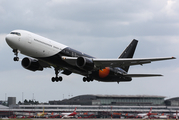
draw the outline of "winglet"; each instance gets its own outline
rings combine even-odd
[[[164,75],[158,74],[126,74],[123,76],[130,77],[153,77],[162,76]]]
[[[176,57],[171,57],[172,59],[176,59]]]

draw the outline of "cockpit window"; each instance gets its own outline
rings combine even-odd
[[[12,32],[9,34],[14,34],[20,36],[21,36],[21,34],[17,32]]]

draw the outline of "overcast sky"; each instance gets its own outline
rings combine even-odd
[[[175,97],[179,97],[178,91],[179,79],[179,59],[166,61],[156,62],[141,66],[132,66],[128,73],[150,73],[163,74],[163,77],[141,78],[134,78],[132,82],[116,83],[107,83],[94,81],[89,83],[82,81],[82,76],[74,74],[67,76],[63,75],[63,82],[51,83],[51,77],[55,76],[55,73],[53,69],[46,69],[41,72],[32,72],[25,69],[21,66],[21,62],[14,62],[13,59],[14,55],[11,48],[5,43],[5,36],[13,30],[18,29],[22,29],[27,30],[51,39],[98,58],[117,58],[131,41],[135,38],[139,41],[134,57],[136,58],[155,57],[169,57],[174,56],[178,58],[179,54],[179,1],[175,0],[150,0],[146,1],[140,0],[62,0],[38,0],[34,1],[30,0],[19,0],[15,1],[9,0],[0,0],[0,53],[1,57],[0,70],[0,100],[4,100],[8,97],[17,97],[17,102],[26,99],[34,99],[41,102],[47,102],[50,100],[61,100],[64,98],[68,98],[79,95],[88,94],[117,95],[156,95],[165,96],[168,98]],[[26,56],[22,55],[18,55],[21,59]]]

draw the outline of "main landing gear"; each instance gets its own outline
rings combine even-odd
[[[87,82],[85,81],[90,82],[91,81],[92,83],[93,79],[92,77],[83,77],[83,82]]]
[[[18,50],[17,49],[13,49],[14,55],[17,56],[12,59],[15,61],[19,61],[18,52]]]
[[[55,68],[55,73],[56,77],[52,77],[51,81],[52,79],[52,82],[54,82],[57,81],[55,82],[62,81],[63,78],[60,76],[58,78],[59,71],[61,71],[57,68]]]

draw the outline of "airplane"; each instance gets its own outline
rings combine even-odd
[[[143,118],[143,119],[151,117],[149,116],[152,115],[152,108],[149,109],[151,110],[147,113],[139,113],[137,116],[137,118]]]
[[[51,112],[53,113],[48,113],[48,118],[56,118],[60,116],[59,113],[57,113]]]
[[[177,110],[176,109],[176,113],[173,113],[173,117],[177,119],[178,119],[179,114]]]
[[[131,118],[135,118],[134,114],[132,114],[127,113],[125,114],[125,118],[128,118],[126,119]]]
[[[95,80],[102,82],[128,82],[132,81],[132,77],[142,77],[163,76],[160,74],[128,74],[129,67],[135,65],[141,65],[157,61],[173,59],[177,59],[174,57],[170,57],[148,58],[133,58],[133,57],[138,41],[134,39],[122,53],[118,58],[114,59],[99,59],[97,58],[76,50],[65,45],[54,41],[36,34],[25,30],[12,30],[5,38],[7,43],[13,50],[15,56],[13,61],[20,61],[18,54],[19,53],[29,56],[22,59],[21,64],[25,69],[32,71],[41,71],[45,68],[49,68],[53,67],[55,71],[55,77],[52,77],[52,82],[62,81],[63,78],[60,76],[58,76],[59,73],[67,75],[74,73],[84,76],[83,79],[84,82],[89,82]]]
[[[43,108],[43,112],[37,113],[37,116],[39,117],[43,117],[48,114],[44,112],[44,106]]]
[[[76,111],[76,107],[72,113],[61,113],[62,117],[62,119],[65,118],[72,118],[76,116],[77,115]]]
[[[84,119],[89,118],[96,118],[96,117],[95,113],[92,112],[88,113],[88,111],[84,113],[83,112],[83,116],[79,116],[76,118],[81,119],[83,119],[86,118]]]
[[[169,117],[169,115],[167,115],[163,113],[157,117],[160,119],[168,119]]]

